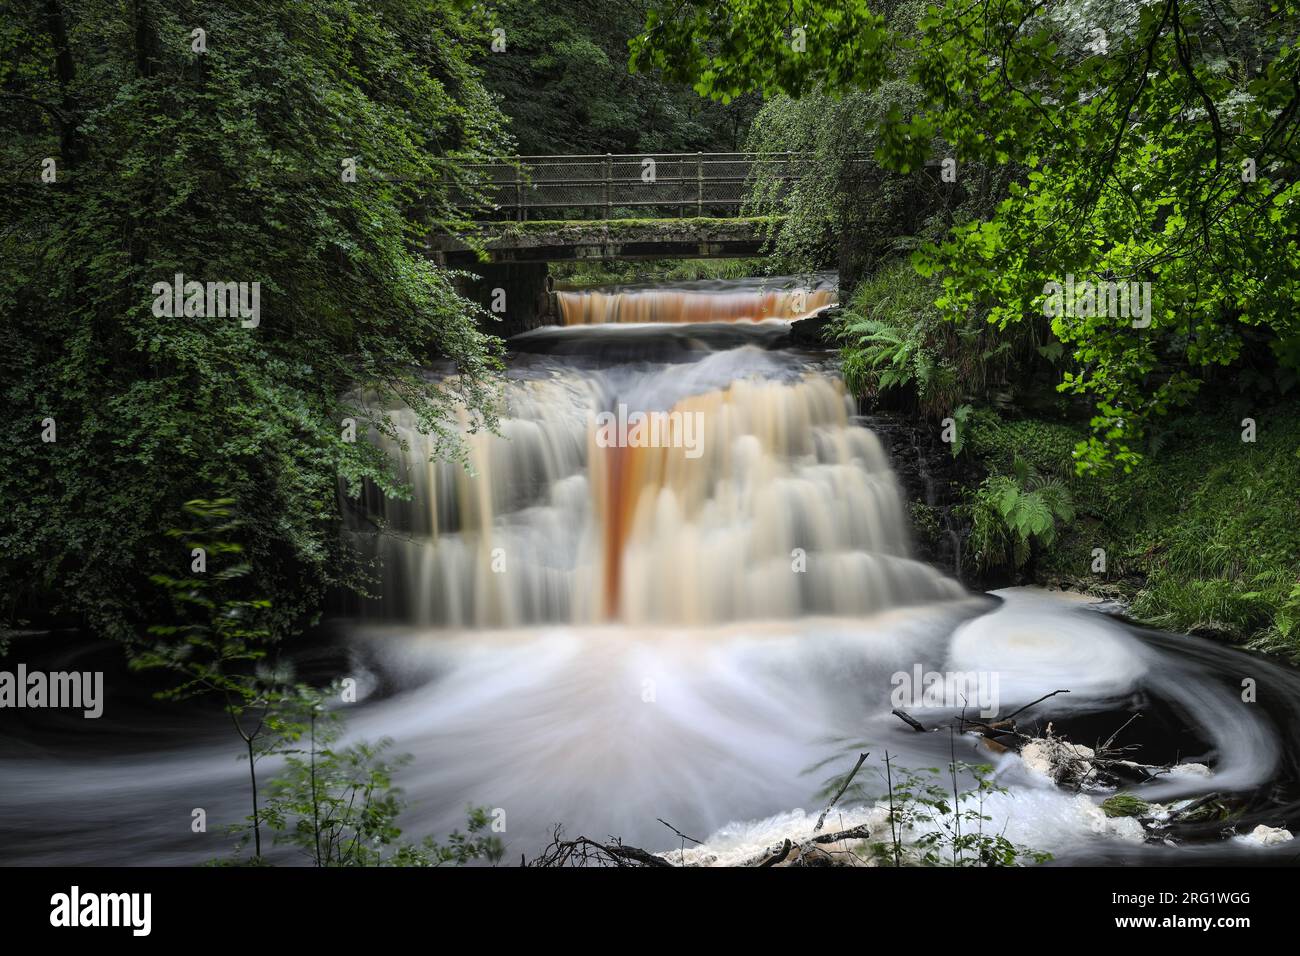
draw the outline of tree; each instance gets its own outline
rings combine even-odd
[[[969,164],[1022,169],[993,213],[955,226],[947,238],[916,253],[918,270],[941,277],[945,291],[937,303],[955,318],[978,313],[1000,329],[1050,315],[1054,334],[1072,350],[1074,366],[1059,387],[1085,396],[1094,404],[1093,436],[1076,450],[1079,469],[1134,464],[1146,419],[1188,399],[1217,367],[1249,368],[1252,386],[1287,389],[1300,365],[1300,330],[1293,306],[1300,294],[1300,181],[1296,138],[1300,128],[1300,47],[1295,4],[1289,0],[1036,1],[1032,0],[946,0],[929,8],[914,36],[893,28],[864,2],[729,0],[655,10],[634,45],[633,65],[659,65],[671,76],[692,78],[699,93],[725,101],[750,88],[795,96],[873,90],[903,74],[922,94],[914,110],[890,109],[878,124],[878,160],[898,173],[919,169],[941,143],[961,170]],[[1099,309],[1096,293],[1103,288],[1126,296]],[[1058,287],[1082,292],[1063,303]]]
[[[648,73],[628,74],[628,41],[639,29],[645,17],[643,0],[552,0],[544,5],[527,0],[504,0],[493,5],[493,25],[503,30],[504,48],[479,56],[487,86],[500,96],[523,155],[739,150],[757,104],[755,96],[724,105],[701,101],[686,85],[666,82]]]
[[[101,631],[123,637],[157,616],[142,569],[177,567],[189,559],[164,536],[188,501],[221,491],[236,500],[249,532],[245,544],[278,634],[313,618],[328,587],[366,582],[339,533],[340,487],[352,494],[366,480],[395,495],[403,488],[382,454],[365,439],[368,428],[394,433],[383,408],[403,402],[440,441],[440,453],[454,454],[458,437],[452,410],[464,406],[474,425],[492,425],[496,345],[476,324],[482,311],[456,292],[454,274],[430,264],[421,251],[429,228],[457,226],[477,192],[460,164],[509,150],[501,113],[469,58],[492,40],[486,22],[469,2],[322,0],[314,3],[45,0],[7,8],[0,30],[0,160],[8,180],[0,245],[0,301],[6,357],[1,392],[8,412],[0,429],[0,588],[26,607],[77,615]],[[223,314],[212,297],[238,285],[256,316]],[[447,360],[456,375],[434,382],[421,369],[434,359]],[[180,315],[158,290],[184,282]],[[57,440],[42,442],[43,422],[54,422]]]

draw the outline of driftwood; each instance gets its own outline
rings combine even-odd
[[[610,843],[601,843],[582,836],[572,840],[563,840],[561,827],[556,827],[550,844],[536,857],[524,864],[533,867],[597,866],[620,867],[673,867],[671,863],[662,857],[637,847],[624,844],[620,839],[612,838]]]
[[[838,791],[827,806],[822,812],[814,828],[814,832],[820,831],[825,821],[827,815],[849,786],[867,757],[869,756],[869,752],[860,753],[857,762]]]
[[[1056,695],[1071,692],[1066,689],[1057,689],[1019,708],[1006,716],[984,721],[966,717],[964,709],[957,719],[957,729],[963,733],[969,728],[974,728],[991,743],[996,744],[998,749],[1014,749],[1014,740],[1026,741],[1033,738],[1017,731],[1014,718],[1035,705]],[[928,732],[927,728],[918,720],[903,710],[895,708],[890,712],[907,724],[914,731],[920,733]],[[1003,737],[1012,738],[1013,747],[1007,747],[1008,741],[998,740]]]
[[[562,828],[556,827],[550,844],[533,860],[521,859],[521,865],[546,868],[567,867],[633,867],[678,868],[685,866],[684,862],[675,863],[669,858],[680,851],[659,855],[612,838],[607,844],[582,836],[571,840],[562,838]],[[787,863],[794,866],[836,865],[837,861],[834,854],[827,852],[826,847],[843,841],[868,839],[871,835],[870,827],[864,824],[831,833],[818,833],[797,843],[786,837],[781,845],[742,862],[737,866],[765,868]]]
[[[793,866],[809,866],[836,865],[837,862],[832,854],[827,852],[823,847],[844,841],[869,839],[872,835],[869,826],[862,824],[841,831],[825,834],[818,834],[795,845],[788,837],[776,851],[769,851],[769,855],[745,862],[742,866],[769,867],[788,862]]]
[[[684,840],[689,841],[697,845],[702,845],[704,841],[699,840],[683,833],[674,826],[661,818],[656,818],[656,820],[672,831]]]
[[[1216,792],[1212,792],[1180,808],[1171,811],[1163,822],[1167,826],[1179,821],[1184,816],[1191,814],[1205,806],[1221,799],[1221,795]]]
[[[1070,693],[1069,689],[1058,689],[1032,701],[1009,714],[986,721],[981,721],[966,717],[964,708],[958,719],[958,729],[963,732],[969,727],[973,727],[985,737],[1005,745],[1009,742],[998,738],[1008,737],[1022,742],[1034,738],[1016,731],[1015,717],[1032,707],[1059,694]]]
[[[927,732],[925,727],[918,721],[900,709],[893,709],[891,713],[898,717],[906,723],[916,732],[923,733]]]
[[[1059,689],[1043,696],[1018,709],[1011,714],[1003,718],[998,719],[1008,721],[1033,706],[1051,697],[1064,693],[1070,693],[1069,689]]]
[[[793,845],[789,838],[785,838],[781,848],[776,854],[769,857],[757,865],[761,868],[774,866],[786,860],[792,850]]]

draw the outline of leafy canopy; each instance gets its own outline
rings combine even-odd
[[[725,101],[743,91],[840,96],[904,78],[921,92],[915,109],[891,108],[880,122],[875,157],[889,169],[906,173],[941,155],[957,159],[959,173],[969,165],[1015,168],[1017,177],[993,213],[958,226],[913,257],[921,272],[941,276],[945,291],[937,303],[953,316],[978,314],[1002,328],[1042,317],[1050,282],[1150,283],[1151,324],[1136,328],[1128,316],[1073,309],[1053,318],[1052,330],[1072,351],[1076,369],[1063,377],[1061,389],[1085,395],[1095,404],[1094,435],[1076,451],[1079,468],[1134,463],[1145,419],[1189,398],[1212,367],[1239,363],[1265,348],[1276,368],[1269,387],[1288,389],[1300,360],[1300,334],[1293,304],[1300,298],[1300,180],[1298,166],[1300,45],[1294,0],[1047,0],[944,0],[928,7],[914,32],[892,28],[863,2],[719,0],[655,9],[634,45],[634,62],[692,78],[699,93]]]
[[[85,614],[101,630],[127,634],[148,619],[146,569],[184,573],[190,555],[164,536],[190,499],[233,498],[247,534],[241,559],[255,568],[277,631],[312,615],[329,585],[359,582],[338,535],[339,477],[351,493],[366,479],[397,495],[402,486],[379,451],[365,439],[367,426],[391,431],[381,408],[401,401],[454,453],[457,409],[467,405],[471,422],[492,423],[495,346],[476,326],[478,311],[422,252],[429,228],[463,219],[454,197],[474,188],[460,173],[461,163],[509,150],[501,115],[470,56],[491,34],[471,4],[428,0],[187,2],[54,0],[10,8],[0,23],[0,158],[8,181],[0,246],[0,317],[6,352],[0,391],[8,411],[0,430],[0,590],[21,605]],[[253,329],[228,316],[155,316],[153,285],[179,274],[197,282],[260,282],[260,323]],[[445,359],[453,377],[434,383],[421,370],[435,359]],[[57,442],[41,442],[41,421],[57,422]],[[356,161],[355,182],[345,177],[345,161]],[[355,420],[357,441],[348,441],[346,419]],[[52,159],[57,181],[41,179]]]

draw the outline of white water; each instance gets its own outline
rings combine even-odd
[[[1215,791],[1262,792],[1295,776],[1284,729],[1297,722],[1295,672],[1197,640],[1147,637],[1104,616],[1038,595],[975,596],[912,555],[902,497],[879,439],[859,420],[832,371],[805,357],[775,349],[771,321],[677,332],[633,327],[550,330],[529,340],[548,354],[514,356],[501,435],[468,437],[473,474],[428,461],[423,438],[395,411],[408,451],[389,448],[415,487],[413,502],[363,501],[390,533],[352,532],[383,561],[382,599],[340,628],[364,699],[348,711],[351,738],[389,738],[414,760],[398,777],[410,806],[402,821],[410,838],[462,828],[469,803],[505,811],[508,862],[541,849],[556,825],[599,839],[612,835],[656,851],[680,846],[659,817],[709,844],[694,856],[736,863],[810,827],[821,807],[814,793],[869,749],[862,780],[874,794],[885,793],[880,760],[888,750],[895,767],[942,767],[949,759],[993,763],[1008,793],[988,799],[989,829],[1062,859],[1179,861],[1200,850],[1143,848],[1131,821],[1107,820],[1098,807],[1102,795],[1068,793],[1028,771],[1016,756],[979,753],[969,738],[913,733],[890,713],[891,675],[915,668],[996,673],[1003,714],[1054,689],[1069,688],[1032,713],[1067,725],[1101,715],[1107,735],[1136,711],[1148,714],[1125,742],[1178,737],[1178,759],[1209,764],[1210,778],[1169,776],[1141,791],[1146,800]],[[234,738],[205,735],[150,751],[47,759],[33,743],[8,752],[0,824],[10,862],[195,862],[228,852],[219,824],[243,818],[246,782]],[[699,411],[704,417],[704,454],[689,460],[678,449],[598,448],[588,415],[620,402],[642,410]],[[879,808],[846,803],[832,814],[832,825],[883,824]],[[1241,676],[1258,679],[1264,705],[1241,705]],[[190,811],[205,806],[213,832],[191,834]],[[956,711],[915,708],[912,715],[934,727]],[[1252,818],[1283,825],[1294,806]],[[1243,858],[1275,851],[1233,844]]]
[[[710,354],[686,365],[631,363],[600,369],[574,369],[565,359],[532,365],[529,378],[511,380],[506,389],[508,408],[499,433],[467,436],[472,473],[453,463],[429,463],[430,443],[401,409],[394,412],[401,443],[383,440],[415,490],[412,502],[374,501],[378,524],[391,533],[369,536],[384,569],[383,603],[371,613],[412,623],[460,626],[517,626],[548,621],[703,624],[815,614],[859,614],[962,595],[961,587],[911,557],[900,493],[876,435],[851,421],[852,403],[837,380],[750,345]],[[591,416],[621,404],[635,410],[699,416],[698,458],[679,448],[598,447]]]
[[[821,274],[810,284],[791,277],[747,280],[701,281],[677,284],[669,288],[654,286],[625,286],[559,291],[558,298],[564,325],[594,325],[618,323],[685,323],[802,318],[838,299],[832,276]]]

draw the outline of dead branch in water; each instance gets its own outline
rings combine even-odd
[[[562,837],[562,828],[557,826],[553,832],[552,842],[532,861],[520,859],[523,866],[548,868],[569,867],[634,867],[677,868],[690,865],[685,863],[684,852],[676,851],[661,856],[612,838],[610,843],[602,843],[583,836],[568,841]],[[872,833],[867,825],[861,824],[839,831],[814,835],[797,843],[786,837],[780,845],[735,865],[742,867],[771,867],[786,863],[797,866],[834,865],[845,850],[826,849],[844,841],[869,839]],[[679,853],[678,862],[674,863],[670,857]],[[699,865],[706,865],[712,861],[706,859]]]
[[[597,866],[602,867],[673,867],[672,863],[663,858],[638,847],[627,845],[613,837],[610,843],[600,843],[583,836],[570,840],[562,839],[562,828],[556,826],[551,843],[536,857],[525,865],[533,867]]]
[[[856,764],[846,778],[843,784],[819,817],[814,829],[814,833],[820,831],[827,815],[847,789],[865,760],[869,755],[869,751],[860,754]]]
[[[891,713],[898,717],[906,723],[916,732],[923,733],[927,732],[925,727],[918,721],[900,709],[893,709]]]
[[[999,721],[1009,721],[1024,711],[1049,698],[1064,693],[1070,693],[1069,689],[1058,689],[1031,702],[1018,709],[1005,717],[999,719]]]
[[[871,830],[865,823],[841,831],[825,834],[817,834],[796,844],[788,838],[784,839],[780,848],[768,851],[769,855],[744,862],[742,866],[772,867],[784,863],[794,866],[838,865],[835,855],[823,847],[851,840],[865,840],[871,837]]]
[[[792,843],[787,837],[783,842],[781,849],[774,855],[769,857],[757,865],[761,868],[774,866],[786,860],[790,853],[793,847]]]
[[[975,728],[989,743],[1005,747],[1008,741],[999,738],[1009,737],[1020,746],[1035,738],[1017,731],[1014,718],[1030,708],[1056,695],[1070,693],[1069,689],[1058,689],[1032,701],[1003,717],[998,717],[988,721],[977,720],[966,717],[964,707],[957,720],[958,731],[965,732],[968,727]]]
[[[698,840],[683,833],[674,826],[661,818],[655,819],[683,839],[691,842],[697,845],[702,845],[704,841]]]

